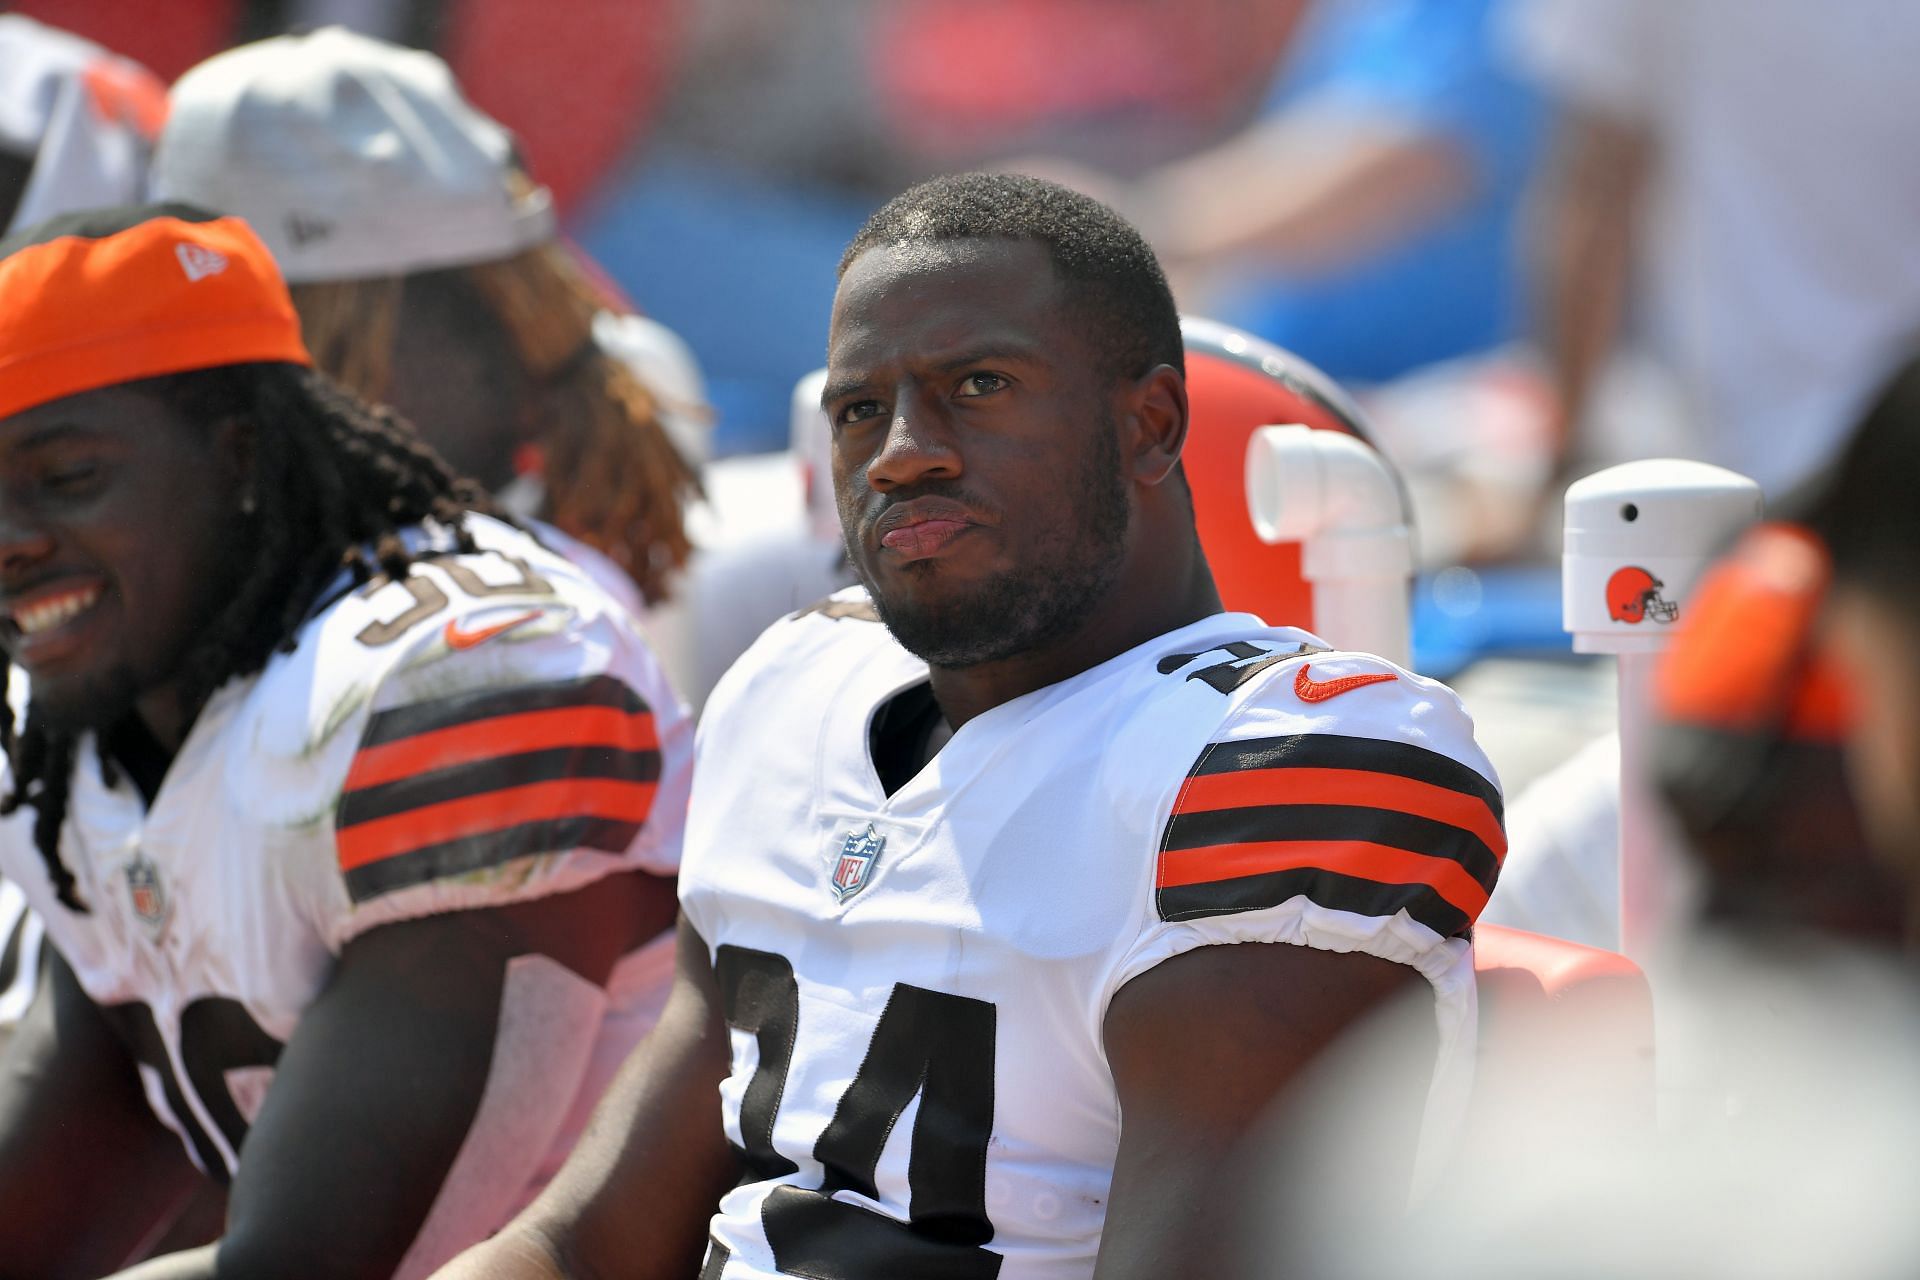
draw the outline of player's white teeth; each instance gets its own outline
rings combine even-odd
[[[30,636],[61,625],[95,603],[100,596],[100,588],[93,587],[25,605],[15,605],[11,612],[13,622],[23,635]]]

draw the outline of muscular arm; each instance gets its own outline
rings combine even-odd
[[[625,1065],[572,1157],[541,1198],[495,1239],[465,1254],[437,1280],[683,1280],[697,1271],[716,1203],[740,1171],[724,1136],[718,1087],[730,1067],[729,1041],[706,944],[682,918],[675,984],[660,1023]]]
[[[0,1222],[0,1276],[54,1280],[68,1276],[94,1276],[118,1264],[189,1195],[200,1177],[183,1155],[177,1139],[156,1120],[142,1095],[133,1058],[64,962],[55,954],[50,959],[33,1004],[0,1057]]]
[[[1570,451],[1593,388],[1611,352],[1622,317],[1629,280],[1633,234],[1652,158],[1652,143],[1644,131],[1596,112],[1579,112],[1565,122],[1541,182],[1539,232],[1541,338],[1550,359],[1558,407],[1562,452]]]
[[[547,956],[588,981],[599,983],[647,924],[657,931],[671,912],[671,884],[638,873],[608,878],[575,893],[488,910],[458,911],[376,928],[348,944],[324,993],[310,1006],[279,1060],[272,1086],[246,1142],[233,1185],[226,1233],[216,1246],[155,1260],[124,1274],[126,1280],[244,1280],[297,1273],[313,1280],[392,1275],[425,1223],[481,1106],[494,1060],[509,962],[528,954]],[[556,1067],[552,1101],[563,1105],[577,1085],[577,1072]],[[528,1174],[541,1153],[527,1150]]]
[[[1167,1280],[1228,1274],[1225,1255],[1236,1226],[1229,1171],[1241,1141],[1271,1103],[1335,1037],[1394,995],[1425,982],[1414,970],[1364,954],[1340,954],[1281,944],[1209,945],[1169,960],[1128,983],[1113,1000],[1104,1026],[1107,1049],[1121,1103],[1122,1131],[1095,1280]],[[1431,1053],[1407,1066],[1408,1134],[1418,1133],[1417,1115],[1434,1062]]]
[[[1420,128],[1309,115],[1282,115],[1215,148],[1169,166],[1145,180],[1138,193],[1139,208],[1155,246],[1174,268],[1203,268],[1227,256],[1253,251],[1277,268],[1344,265],[1393,244],[1463,203],[1474,184],[1471,160],[1461,147],[1440,133]]]

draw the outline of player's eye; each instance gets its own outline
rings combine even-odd
[[[1007,379],[998,374],[987,372],[974,372],[963,377],[955,393],[958,397],[977,397],[990,394],[1009,385]]]
[[[46,468],[41,477],[44,487],[56,493],[66,493],[84,490],[100,477],[103,468],[97,461],[85,460],[68,462]]]
[[[835,416],[836,425],[844,425],[859,422],[879,415],[882,411],[882,407],[878,401],[869,399],[852,402],[842,407]]]

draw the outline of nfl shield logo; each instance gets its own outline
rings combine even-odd
[[[166,896],[159,880],[157,866],[142,853],[136,853],[134,859],[124,868],[133,905],[137,916],[147,925],[157,927],[164,923],[167,912]]]
[[[885,837],[876,833],[870,822],[863,831],[849,833],[836,861],[832,877],[832,888],[837,901],[844,902],[867,885],[885,843]]]

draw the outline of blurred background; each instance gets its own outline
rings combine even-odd
[[[1307,358],[1353,392],[1407,484],[1420,520],[1415,663],[1464,684],[1512,794],[1611,722],[1611,675],[1572,662],[1559,624],[1557,500],[1567,480],[1611,461],[1654,455],[1695,457],[1741,470],[1778,498],[1819,467],[1920,323],[1920,172],[1903,132],[1920,114],[1920,5],[1884,0],[1821,7],[1776,0],[572,0],[171,0],[163,9],[90,0],[25,0],[1,6],[97,41],[169,81],[224,46],[333,22],[439,53],[478,105],[514,129],[533,173],[553,189],[566,230],[636,305],[690,343],[707,380],[717,459],[786,448],[794,381],[820,364],[839,251],[869,211],[915,179],[946,170],[1009,166],[1063,180],[1108,200],[1145,230],[1169,267],[1183,311],[1236,325]]]

